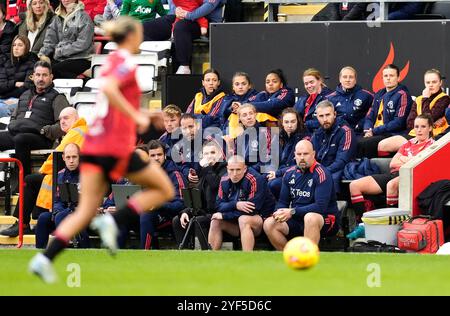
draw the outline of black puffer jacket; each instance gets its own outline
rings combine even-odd
[[[17,30],[16,26],[13,22],[9,21],[6,21],[6,25],[4,27],[3,31],[0,31],[0,60],[1,62],[5,62],[9,56],[11,50],[11,46],[13,39],[17,34]]]
[[[6,99],[12,97],[19,98],[22,93],[31,87],[32,83],[30,76],[33,72],[34,63],[38,60],[37,56],[33,53],[29,53],[21,58],[15,58],[14,60],[8,59],[4,65],[5,66],[0,65],[0,99]],[[16,82],[24,82],[23,86],[19,88],[15,87]]]

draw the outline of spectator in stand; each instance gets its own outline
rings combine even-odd
[[[353,67],[347,66],[342,68],[339,74],[339,79],[340,83],[334,92],[326,96],[326,99],[332,102],[337,113],[337,118],[343,118],[356,133],[362,133],[365,117],[373,101],[373,94],[370,92],[357,85],[357,72]]]
[[[241,129],[236,138],[233,138],[229,135],[222,136],[225,140],[227,148],[227,152],[236,154],[244,157],[247,168],[250,167],[260,173],[265,173],[263,166],[268,166],[270,163],[272,139],[271,131],[270,127],[266,127],[262,125],[256,120],[257,112],[254,106],[250,103],[247,103],[240,106],[238,110],[238,116],[241,123]]]
[[[151,140],[148,145],[150,162],[159,164],[169,177],[175,190],[175,197],[170,201],[157,208],[150,212],[146,213],[140,215],[140,241],[141,249],[159,248],[158,241],[156,234],[158,224],[165,221],[169,221],[183,210],[184,206],[182,198],[182,189],[184,189],[186,181],[176,165],[172,160],[167,160],[166,157],[164,144],[157,140]]]
[[[37,55],[42,47],[44,42],[45,36],[47,29],[51,22],[54,15],[53,11],[48,0],[28,0],[27,3],[27,9],[25,19],[19,24],[18,29],[19,35],[27,36],[30,42],[31,51]]]
[[[258,114],[257,118],[258,122],[263,123],[267,126],[276,126],[280,113],[286,108],[294,105],[295,101],[295,95],[292,89],[287,86],[287,81],[281,69],[277,69],[269,72],[266,77],[265,82],[265,91],[260,92],[255,96],[249,98],[249,102],[255,107]]]
[[[205,129],[212,126],[216,127],[220,127],[221,125],[220,111],[225,94],[220,86],[220,76],[217,70],[213,69],[207,69],[203,75],[201,91],[197,93],[185,112],[195,114],[196,119],[201,119],[202,123],[202,128]]]
[[[144,41],[159,41],[170,40],[173,36],[175,52],[174,58],[175,64],[179,66],[176,72],[178,74],[191,74],[190,66],[192,55],[192,42],[200,37],[201,33],[200,27],[196,20],[203,17],[207,18],[210,23],[217,23],[222,22],[222,8],[226,1],[224,0],[203,0],[203,4],[195,10],[190,12],[181,8],[176,6],[174,3],[170,2],[170,10],[168,15],[144,23]],[[182,19],[173,27],[176,18]],[[183,3],[192,1],[190,0],[179,0]]]
[[[320,128],[315,131],[311,139],[312,144],[316,154],[315,158],[322,166],[326,167],[331,174],[334,182],[335,192],[340,193],[340,183],[345,166],[354,158],[356,150],[356,138],[353,130],[349,127],[345,121],[336,118],[336,113],[333,104],[327,100],[323,100],[316,106],[316,116],[320,124]]]
[[[220,112],[219,116],[221,117],[222,121],[222,128],[225,132],[227,134],[234,138],[237,136],[237,130],[236,130],[239,126],[239,119],[237,113],[238,108],[243,104],[248,102],[249,98],[253,96],[257,95],[257,91],[252,88],[252,84],[250,78],[248,74],[244,72],[236,72],[232,79],[232,93],[225,96],[222,103]]]
[[[107,0],[107,2],[104,8],[103,14],[97,14],[94,18],[94,24],[97,26],[101,26],[102,23],[106,21],[113,20],[120,16],[120,12],[122,4],[122,0]]]
[[[24,179],[25,183],[23,201],[24,201],[23,210],[23,227],[25,232],[31,232],[29,224],[31,217],[37,219],[41,213],[49,211],[53,206],[52,195],[53,173],[53,154],[50,154],[37,173],[28,175]],[[87,125],[84,118],[79,118],[76,110],[72,107],[66,107],[61,112],[59,118],[60,128],[65,134],[61,142],[54,150],[61,153],[67,144],[74,143],[80,147],[84,141],[84,136],[87,130]],[[0,234],[12,237],[17,237],[19,233],[18,220],[13,225],[2,231]],[[13,215],[17,220],[19,216],[19,202],[15,208]]]
[[[254,170],[246,166],[244,158],[240,156],[233,156],[228,159],[227,174],[223,176],[220,182],[216,204],[216,212],[212,216],[208,239],[213,250],[220,250],[222,245],[223,236],[223,232],[226,232],[232,236],[236,237],[241,236],[242,251],[252,251],[255,243],[255,237],[259,236],[262,232],[264,219],[272,214],[275,203],[275,201],[267,186],[265,178]]]
[[[179,130],[182,113],[181,109],[177,106],[173,104],[169,104],[162,110],[163,114],[163,118],[165,130],[164,134],[160,136],[159,140],[166,146],[166,153],[170,158],[170,152],[176,142],[178,142],[180,137],[176,134]]]
[[[334,3],[329,3],[321,10],[313,16],[312,21],[338,21],[361,20],[365,20],[368,15],[367,7],[369,3],[357,2],[346,2]]]
[[[92,21],[88,14],[84,11],[84,4],[78,0],[64,0],[55,11],[56,15],[47,29],[43,46],[40,50],[38,55],[41,60],[49,62],[51,58],[55,78],[75,78],[91,67],[90,58],[94,51],[93,41],[94,33],[94,26]]]
[[[33,72],[34,63],[37,61],[37,56],[33,53],[29,53],[30,45],[28,38],[22,35],[18,35],[14,38],[11,50],[11,56],[2,67],[0,65],[0,117],[10,116],[17,106],[20,95],[32,86],[31,76]]]
[[[399,185],[399,170],[404,164],[410,160],[420,152],[434,143],[432,136],[433,122],[430,113],[426,113],[417,116],[414,122],[414,128],[416,136],[401,146],[399,150],[390,162],[390,174],[379,174],[365,177],[355,180],[350,183],[350,189],[351,199],[356,215],[360,216],[366,211],[364,195],[371,195],[386,194],[386,204],[390,207],[395,207],[398,205]]]
[[[318,244],[321,236],[330,235],[335,235],[339,228],[339,216],[333,182],[331,175],[328,170],[318,163],[315,159],[315,154],[311,142],[302,139],[296,146],[295,151],[296,166],[289,168],[283,177],[283,182],[279,200],[271,217],[267,218],[264,224],[264,230],[273,246],[278,250],[282,250],[289,239],[298,236],[304,236],[310,238],[314,243]]]
[[[57,190],[55,198],[55,202],[51,212],[45,212],[40,214],[36,227],[36,248],[42,249],[46,248],[50,233],[52,233],[65,217],[72,213],[78,204],[71,201],[65,201],[61,199],[60,190]],[[70,143],[65,146],[63,154],[63,158],[66,167],[58,172],[58,184],[70,183],[79,186],[79,157],[80,151],[79,146],[73,143]],[[79,248],[90,248],[89,235],[85,229],[78,234],[76,238]]]
[[[201,122],[195,119],[194,114],[186,113],[181,116],[180,125],[180,129],[182,133],[182,138],[175,144],[171,150],[171,159],[175,162],[185,178],[188,180],[188,185],[192,184],[196,186],[199,180],[198,175],[201,169],[199,162],[201,161],[202,145],[204,140],[215,142],[220,149],[221,147],[221,153],[222,159],[225,159],[225,155],[223,151],[224,145],[213,137],[209,135],[202,135]]]
[[[295,158],[295,147],[298,142],[305,137],[304,125],[302,120],[294,108],[290,107],[283,110],[279,122],[280,131],[279,138],[279,167],[274,166],[274,171],[268,172],[267,177],[269,188],[274,196],[278,201],[282,183],[282,178],[288,168],[296,165]]]
[[[173,5],[187,12],[189,12],[193,11],[197,9],[203,4],[203,0],[188,1],[180,0],[172,0]],[[203,37],[207,34],[209,22],[208,21],[205,17],[201,17],[196,20],[197,23],[200,27],[200,32]],[[181,16],[177,16],[173,25],[174,28],[175,24],[182,20]]]
[[[143,23],[146,22],[155,20],[157,14],[162,17],[162,16],[166,16],[167,12],[164,8],[161,0],[156,0],[152,1],[146,0],[123,0],[120,12],[120,15],[127,15],[139,20]]]
[[[47,149],[51,148],[55,140],[64,135],[59,122],[59,117],[62,110],[70,105],[64,95],[60,94],[53,88],[51,66],[47,63],[39,60],[34,67],[33,79],[34,85],[20,96],[17,109],[12,113],[10,122],[8,126],[8,132],[0,133],[0,151],[11,149],[15,149],[15,156],[22,162],[25,176],[31,173],[31,164],[30,151],[36,149]]]
[[[205,237],[207,237],[210,226],[211,217],[216,208],[216,199],[218,192],[220,181],[223,175],[227,172],[226,168],[227,164],[222,158],[222,150],[216,142],[208,141],[203,145],[202,152],[202,158],[200,162],[200,169],[198,177],[198,185],[196,186],[200,192],[202,203],[201,209],[199,210],[196,218],[202,229]],[[189,222],[195,214],[192,209],[186,208],[172,220],[172,224],[174,233],[178,246],[180,245],[186,232],[187,226]],[[198,237],[202,249],[205,250],[209,248],[200,231],[196,226],[194,235]]]
[[[306,127],[306,131],[308,135],[312,135],[316,129],[318,129],[320,126],[315,114],[316,105],[321,101],[325,99],[327,95],[331,94],[333,92],[324,84],[324,80],[322,74],[317,70],[313,68],[309,68],[303,72],[303,80],[305,89],[308,94],[307,96],[301,96],[296,103],[294,107],[299,114],[302,118]]]
[[[414,19],[415,14],[423,13],[423,11],[425,4],[424,2],[407,2],[399,3],[393,2],[389,3],[388,10],[389,11],[388,16],[388,20],[403,20]]]
[[[364,157],[371,158],[379,156],[386,156],[386,152],[378,152],[378,145],[382,140],[391,136],[403,133],[406,128],[406,121],[411,108],[412,99],[406,86],[399,84],[399,78],[400,72],[398,67],[392,64],[387,64],[382,72],[384,87],[375,94],[372,106],[367,114],[364,125],[364,136],[358,140],[358,157]]]
[[[17,33],[17,29],[15,24],[13,22],[6,20],[6,9],[4,4],[0,4],[0,64],[3,64],[9,57],[12,42]]]
[[[434,138],[438,137],[446,131],[449,125],[445,117],[445,112],[450,104],[450,97],[442,91],[443,80],[440,71],[436,69],[430,69],[425,72],[424,79],[425,88],[423,91],[421,96],[416,97],[407,119],[407,134],[393,136],[382,140],[378,145],[378,151],[388,153],[397,152],[402,145],[406,143],[410,139],[415,137],[414,122],[417,116],[423,113],[430,113],[434,122],[433,129],[433,134]]]

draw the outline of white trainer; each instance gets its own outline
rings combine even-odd
[[[41,278],[45,283],[52,284],[57,282],[58,278],[53,266],[52,262],[45,256],[41,253],[39,253],[33,257],[29,264],[29,272],[34,274]]]
[[[189,66],[179,66],[176,72],[176,74],[183,74],[187,75],[191,74],[191,71]]]
[[[114,219],[110,213],[106,213],[103,215],[99,215],[93,219],[90,225],[91,229],[96,230],[101,238],[103,244],[109,251],[111,255],[115,255],[117,251],[118,245],[117,239],[118,237],[118,229]]]

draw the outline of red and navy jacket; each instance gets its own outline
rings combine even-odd
[[[170,152],[174,145],[180,140],[182,136],[181,132],[177,131],[174,132],[176,133],[170,133],[166,132],[160,136],[159,141],[161,141],[166,147],[165,151],[168,156],[170,157]],[[174,135],[179,135],[178,138]]]
[[[195,96],[189,105],[185,113],[192,113],[197,119],[202,119],[202,128],[205,129],[209,127],[221,127],[221,117],[219,116],[221,107],[224,98],[223,97],[216,101],[215,101],[210,110],[209,113],[198,114],[194,114],[194,110],[196,100]],[[203,105],[213,99],[216,95],[224,92],[220,88],[214,91],[211,95],[207,95],[205,90],[203,87],[200,92],[203,94],[202,103]]]
[[[182,191],[186,186],[186,180],[176,165],[172,160],[166,160],[162,166],[162,167],[167,174],[171,181],[174,187],[175,193],[174,198],[170,201],[162,205],[160,208],[175,213],[181,211],[184,207],[184,203],[182,197]]]
[[[355,133],[342,119],[338,119],[330,129],[326,130],[321,127],[313,134],[311,139],[316,155],[316,159],[320,164],[328,169],[332,174],[335,184],[335,189],[339,188],[340,182],[345,165],[355,157],[357,145]]]
[[[279,160],[279,166],[274,174],[278,178],[283,176],[287,169],[291,167],[296,165],[295,156],[295,147],[297,143],[305,137],[305,135],[301,133],[297,132],[289,136],[287,134],[284,130],[281,130],[279,138],[279,153],[280,151]]]
[[[237,218],[243,215],[260,215],[264,218],[268,217],[274,212],[275,200],[268,186],[265,178],[257,172],[251,168],[248,168],[243,178],[237,183],[233,183],[226,173],[222,178],[220,182],[217,200],[216,201],[216,210],[222,214],[224,219],[228,220]],[[241,201],[253,202],[255,205],[255,211],[249,214],[238,210],[237,211],[236,204]]]
[[[290,88],[286,86],[282,88],[275,93],[271,94],[266,91],[260,91],[257,95],[250,97],[248,101],[256,108],[257,112],[262,113],[266,113],[278,119],[278,117],[285,108],[294,106],[295,100],[295,96],[294,91]]]
[[[240,96],[235,94],[236,93],[227,94],[223,99],[222,106],[221,104],[221,108],[219,111],[219,117],[220,117],[222,121],[223,131],[224,129],[225,131],[228,126],[228,119],[232,112],[232,108],[231,107],[233,102],[238,102],[242,104],[247,103],[250,98],[257,95],[258,94],[257,90],[253,89],[251,89],[244,95]]]
[[[320,101],[325,100],[326,96],[334,92],[327,87],[325,85],[322,89],[321,93],[317,95],[317,96],[312,103],[308,108],[306,103],[310,95],[300,96],[296,103],[294,107],[301,117],[303,119],[308,135],[312,135],[317,128],[321,127],[316,117],[315,111],[317,105]]]
[[[243,133],[234,140],[234,154],[244,157],[247,166],[252,168],[261,173],[261,166],[270,164],[270,159],[272,143],[272,139],[271,128],[262,126],[257,122],[254,127],[254,133],[246,128]]]
[[[275,208],[276,210],[282,208],[295,208],[296,212],[293,218],[298,220],[302,220],[305,214],[310,212],[319,213],[323,215],[336,215],[338,211],[335,192],[332,177],[329,171],[319,163],[316,162],[305,172],[296,166],[289,168],[285,174],[282,181],[282,186],[279,200]]]
[[[326,96],[329,101],[333,103],[338,116],[344,119],[348,124],[352,128],[357,132],[362,132],[365,117],[373,101],[373,94],[370,92],[357,85],[351,89],[347,90],[343,89],[341,84],[339,84],[334,92]]]
[[[406,86],[402,85],[398,85],[393,91],[386,92],[386,88],[381,89],[375,94],[372,106],[367,114],[364,125],[364,130],[372,129],[373,135],[380,135],[387,134],[393,135],[402,133],[406,128],[406,123],[412,104],[412,100],[409,92]],[[383,99],[383,125],[373,128],[376,121],[380,105],[380,104]]]

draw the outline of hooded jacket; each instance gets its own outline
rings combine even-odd
[[[40,50],[38,56],[44,55],[48,57],[53,56],[53,60],[60,61],[71,59],[89,59],[94,52],[93,40],[94,34],[94,25],[88,14],[84,10],[84,3],[78,2],[72,12],[66,15],[61,9],[61,5],[55,10],[55,16],[47,29],[43,46]]]

